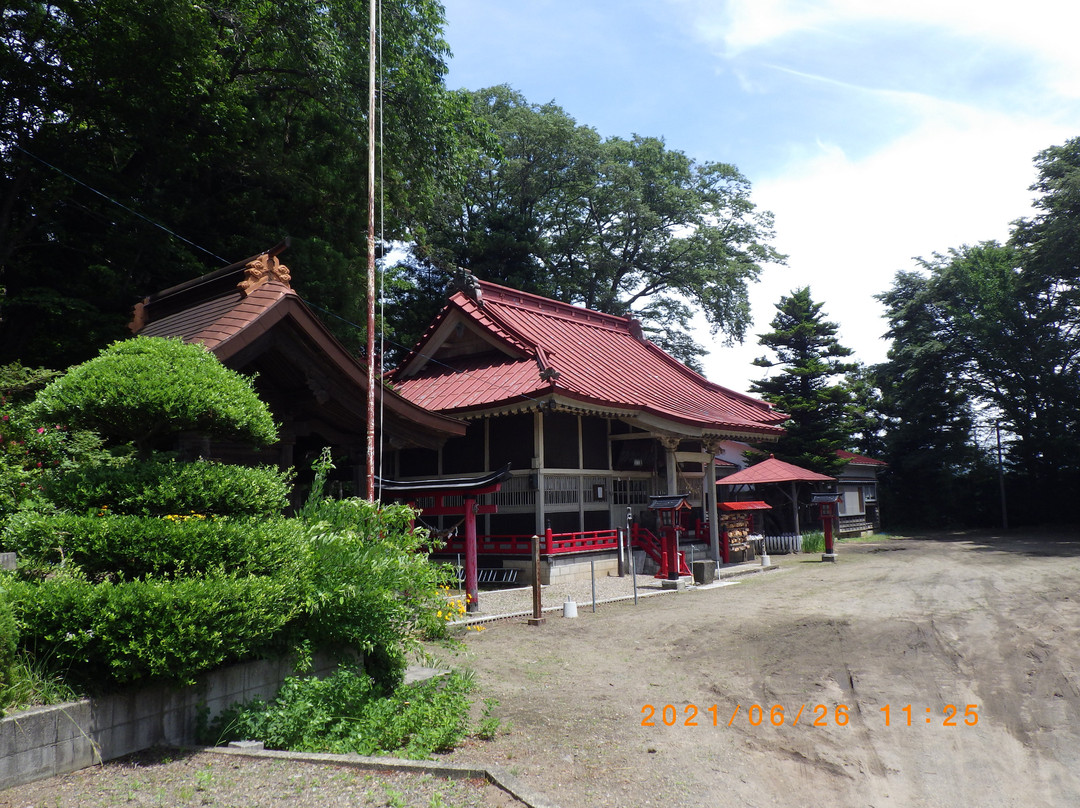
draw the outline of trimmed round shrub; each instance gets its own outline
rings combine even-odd
[[[48,514],[22,511],[8,519],[0,533],[0,546],[18,553],[25,566],[51,568],[69,564],[95,580],[116,575],[126,579],[203,573],[209,570],[246,574],[272,574],[283,571],[304,569],[307,547],[303,526],[293,519],[209,518],[199,515],[175,515],[160,517],[77,515],[68,513]]]
[[[282,631],[302,606],[303,586],[292,576],[211,576],[169,580],[152,580],[94,584],[74,576],[56,575],[40,582],[12,581],[7,592],[19,627],[21,646],[62,673],[68,682],[99,691],[115,685],[138,681],[160,680],[181,684],[191,683],[197,674],[223,664],[255,658],[273,649]]]
[[[45,493],[56,505],[81,513],[106,509],[111,513],[156,516],[181,514],[268,516],[280,515],[289,504],[289,496],[292,486],[292,471],[265,467],[245,467],[206,461],[185,463],[173,461],[129,463],[119,466],[84,466],[73,472],[55,474],[45,485]]]
[[[183,432],[194,432],[205,436],[246,441],[259,446],[273,444],[278,435],[268,408],[258,397],[250,379],[222,365],[213,354],[200,345],[186,344],[177,339],[137,337],[111,345],[94,358],[75,367],[37,393],[30,412],[42,419],[95,431],[107,438],[132,442],[145,455],[166,439]]]

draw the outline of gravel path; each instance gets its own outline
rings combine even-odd
[[[532,615],[533,593],[531,586],[510,589],[480,591],[479,610],[469,614],[457,623],[468,624],[481,623],[510,616]],[[575,601],[579,612],[592,611],[593,581],[584,581],[541,586],[541,604],[543,613],[562,612],[565,600]],[[595,592],[597,604],[634,599],[635,576],[627,573],[624,577],[597,575],[595,579]],[[688,577],[683,578],[689,588],[706,589],[730,584],[733,579],[765,571],[775,570],[775,566],[764,570],[759,560],[742,564],[721,565],[718,580],[711,584],[696,587]],[[637,574],[636,585],[638,598],[673,593],[664,589],[661,581],[650,574]]]

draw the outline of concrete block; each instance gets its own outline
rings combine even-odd
[[[0,759],[4,759],[14,754],[15,746],[15,740],[16,724],[13,718],[0,719]]]
[[[136,692],[132,699],[131,716],[137,720],[160,714],[163,708],[164,700],[164,694],[162,688],[153,687],[141,689]]]
[[[694,581],[698,584],[708,584],[713,582],[715,578],[716,568],[715,562],[711,560],[704,560],[700,561],[694,561],[692,564],[693,575]]]
[[[56,726],[57,722],[55,709],[49,708],[39,708],[18,714],[12,718],[16,726],[14,737],[14,753],[18,754],[31,749],[55,744],[57,737]]]
[[[89,700],[59,705],[56,711],[56,743],[63,743],[74,738],[79,738],[88,736],[92,730],[93,722],[91,707]]]
[[[159,714],[138,719],[135,725],[135,736],[136,750],[149,748],[163,743],[162,718]]]
[[[239,749],[249,751],[260,751],[264,749],[264,743],[261,741],[243,740],[245,741],[233,741],[228,744],[229,748]]]
[[[0,569],[9,570],[17,570],[17,554],[13,552],[4,552],[0,554]]]
[[[54,765],[57,773],[65,773],[72,772],[95,764],[95,756],[94,745],[88,737],[71,738],[59,743],[55,747]]]

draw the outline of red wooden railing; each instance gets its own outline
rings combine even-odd
[[[615,528],[604,530],[555,534],[549,531],[543,537],[541,552],[546,555],[563,554],[601,550],[618,549],[618,532]],[[482,554],[505,555],[526,555],[532,552],[532,536],[524,535],[488,535],[477,537],[477,553]],[[447,539],[441,553],[465,553],[465,540],[463,536],[457,536]]]
[[[532,553],[532,537],[521,535],[487,535],[477,537],[477,553],[484,554],[527,555]],[[448,553],[465,553],[465,538],[461,535],[457,535],[446,540],[444,548],[439,552]]]
[[[560,534],[554,534],[548,531],[545,536],[545,545],[542,551],[548,554],[559,554],[618,548],[618,532],[614,529]]]
[[[636,524],[632,524],[631,529],[631,546],[643,549],[657,564],[661,564],[664,550],[662,543],[659,538],[647,529]]]

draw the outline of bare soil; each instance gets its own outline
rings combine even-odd
[[[737,585],[601,606],[597,614],[580,606],[578,619],[554,617],[538,628],[510,620],[468,637],[468,652],[484,695],[496,698],[509,729],[488,744],[471,744],[451,755],[452,761],[501,764],[555,804],[566,806],[883,806],[1080,806],[1080,599],[1080,536],[1074,534],[958,533],[841,546],[838,564],[822,563],[819,556],[773,556],[781,570],[747,578]]]
[[[840,546],[838,564],[821,563],[818,556],[773,556],[781,570],[747,577],[738,584],[600,606],[596,614],[581,604],[576,620],[554,616],[535,628],[515,618],[466,633],[465,647],[451,663],[475,669],[481,698],[496,698],[504,728],[492,742],[471,741],[447,757],[449,761],[501,767],[549,804],[572,808],[623,806],[904,806],[1022,806],[1032,808],[1080,805],[1080,534],[949,533]],[[513,804],[490,785],[471,792],[430,779],[351,772],[282,761],[241,761],[197,755],[170,761],[116,764],[0,793],[0,806],[78,805],[484,805]]]

